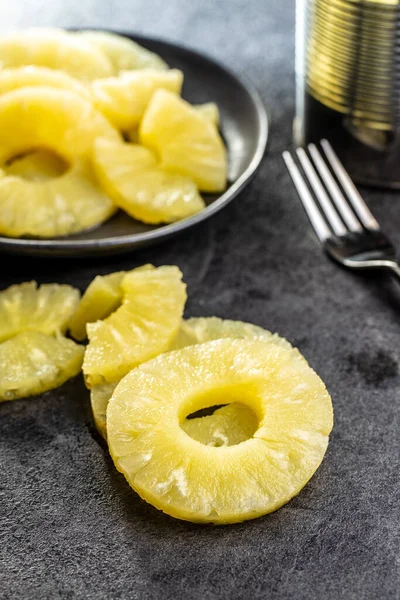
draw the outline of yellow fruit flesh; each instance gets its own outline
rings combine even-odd
[[[225,338],[248,339],[259,339],[265,342],[272,343],[288,348],[293,348],[288,341],[275,334],[252,324],[238,321],[226,320],[215,317],[208,317],[204,318],[193,318],[182,321],[177,335],[167,350],[174,350],[209,341]],[[240,404],[234,403],[217,410],[213,415],[205,417],[189,419],[182,424],[182,428],[195,439],[207,445],[232,445],[244,440],[251,436],[250,430],[254,427],[254,413],[247,407]],[[91,391],[91,397],[92,409],[96,425],[102,436],[106,439],[106,409],[112,394],[118,382],[96,386]]]
[[[12,161],[12,163],[4,166],[3,170],[5,174],[23,178],[30,181],[40,182],[47,181],[63,175],[68,167],[68,164],[55,154],[45,150],[37,150],[29,153]]]
[[[218,128],[220,123],[220,119],[219,110],[217,104],[213,102],[210,102],[199,105],[192,106],[196,109],[199,114],[205,118],[210,122],[216,127]]]
[[[34,149],[42,149],[53,150],[68,161],[72,161],[78,157],[88,156],[91,152],[95,139],[99,137],[105,137],[110,139],[119,140],[120,136],[103,115],[96,110],[88,100],[70,91],[46,87],[28,87],[15,90],[0,97],[0,167],[13,157],[21,155]]]
[[[59,177],[45,179],[40,177],[30,180],[16,176],[0,173],[0,233],[12,237],[31,236],[41,238],[52,238],[66,235],[95,227],[109,218],[115,211],[115,206],[108,196],[102,191],[95,177],[90,162],[86,159],[79,159],[74,162],[72,167]]]
[[[193,108],[204,118],[218,128],[220,123],[220,119],[219,110],[217,104],[212,102],[197,105],[193,105]],[[139,143],[139,135],[138,126],[125,132],[128,141],[135,144]]]
[[[90,391],[90,397],[92,412],[96,428],[102,437],[107,440],[106,416],[107,406],[117,384],[115,382],[106,384],[94,386]]]
[[[33,281],[12,286],[0,292],[0,343],[25,331],[39,332],[49,335],[61,333],[65,333],[68,323],[78,304],[80,295],[78,290],[68,285],[44,284],[39,287],[36,282]]]
[[[99,135],[119,140],[119,135],[102,115],[95,110],[90,102],[72,92],[44,87],[26,87],[6,94],[0,98],[0,165],[4,165],[9,159],[36,148],[53,149],[72,166],[59,177],[42,181],[31,181],[7,174],[6,170],[0,173],[0,232],[11,237],[27,235],[38,237],[53,237],[65,235],[94,227],[108,218],[115,210],[114,205],[97,184],[88,158],[95,140]]]
[[[0,95],[4,94],[23,87],[35,87],[42,86],[59,88],[71,91],[89,100],[91,99],[89,89],[79,81],[73,77],[61,71],[57,71],[44,67],[30,65],[17,68],[0,70]]]
[[[113,69],[110,61],[104,53],[83,39],[62,30],[50,29],[34,29],[30,30],[24,30],[2,36],[0,40],[0,64],[2,68],[12,68],[30,65],[42,66],[52,69],[64,71],[78,79],[88,81],[102,77],[107,77],[113,75]]]
[[[87,325],[89,343],[86,349],[83,369],[88,387],[119,380],[132,368],[166,350],[178,331],[186,298],[185,286],[181,280],[182,274],[177,267],[164,266],[157,269],[136,270],[126,275],[121,284],[124,296],[122,305],[105,320]]]
[[[146,500],[171,516],[197,522],[234,523],[266,514],[282,506],[301,490],[319,466],[326,450],[333,421],[332,403],[324,384],[296,350],[260,341],[226,339],[193,346],[164,354],[131,371],[119,384],[110,401],[107,411],[107,430],[109,449],[117,469],[123,473],[131,486]],[[258,429],[250,439],[236,445],[217,448],[200,444],[182,431],[181,425],[186,415],[206,407],[229,402],[239,402],[250,407],[260,419]]]
[[[94,160],[97,176],[103,187],[117,205],[134,218],[147,223],[153,224],[173,222],[190,216],[202,210],[206,206],[193,181],[184,176],[171,174],[158,166],[156,160],[150,150],[138,145],[113,143],[106,140],[99,140],[95,145]]]
[[[291,344],[284,338],[281,337],[253,324],[239,321],[226,320],[214,317],[192,318],[182,321],[181,326],[176,337],[173,341],[170,348],[172,350],[183,348],[192,345],[225,338],[250,339],[259,339],[266,342],[270,342],[286,348],[292,348]]]
[[[215,126],[201,115],[196,109],[179,97],[165,90],[159,89],[153,96],[147,108],[139,128],[139,139],[140,143],[152,149],[159,155],[162,166],[193,179],[201,191],[212,192],[219,192],[225,189],[226,183],[227,164],[225,147]]]
[[[127,38],[113,33],[100,31],[80,31],[75,34],[85,40],[105,53],[111,62],[116,75],[122,71],[148,68],[153,69],[164,70],[168,68],[165,62],[159,56]]]
[[[80,372],[84,352],[84,348],[71,340],[61,337],[53,337],[40,332],[23,332],[0,344],[0,401],[17,399],[39,394],[59,386],[67,380]]]
[[[87,335],[86,330],[86,324],[104,319],[110,315],[121,304],[122,298],[122,290],[120,285],[126,272],[122,271],[103,276],[97,276],[90,284],[86,290],[73,317],[70,322],[70,331],[72,336],[76,339],[80,341],[85,339]]]
[[[80,341],[87,337],[86,327],[87,323],[91,323],[106,318],[121,305],[123,298],[123,290],[121,286],[122,280],[128,272],[124,271],[120,271],[102,276],[96,276],[94,280],[88,286],[69,324],[70,333],[76,339]],[[155,268],[152,265],[146,264],[132,270],[138,272]]]
[[[109,78],[97,80],[92,83],[92,94],[95,106],[102,112],[117,129],[128,130],[138,125],[153,95],[158,88],[166,89],[175,94],[179,94],[181,90],[183,81],[183,73],[178,70],[159,71],[147,69],[145,70],[128,72],[118,77]]]

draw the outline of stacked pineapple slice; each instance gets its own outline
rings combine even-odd
[[[184,74],[176,69],[169,69],[161,58],[130,40],[116,34],[94,31],[72,33],[53,28],[22,31],[0,37],[0,235],[15,237],[25,236],[51,238],[73,234],[99,225],[111,217],[119,207],[134,218],[150,224],[169,223],[189,217],[206,207],[200,192],[222,192],[226,184],[226,152],[218,130],[219,118],[218,108],[212,103],[193,107],[180,98]],[[131,143],[123,142],[122,133]]]
[[[14,286],[0,293],[0,399],[8,400],[39,393],[59,385],[79,372],[83,361],[83,372],[90,394],[95,425],[106,441],[116,467],[140,496],[168,514],[178,518],[197,522],[232,523],[260,516],[277,509],[298,493],[316,471],[326,451],[333,417],[331,400],[325,386],[300,353],[282,338],[252,324],[219,319],[214,317],[182,320],[187,291],[178,267],[145,265],[130,271],[95,277],[79,302],[79,293],[69,286],[25,284]],[[83,347],[64,336],[67,329],[78,339],[89,338],[83,359]],[[197,412],[212,409],[204,416]]]
[[[69,322],[79,302],[79,291],[68,285],[46,284],[39,287],[35,282],[12,286],[0,293],[0,401],[11,400],[41,393],[60,385],[80,372],[84,353],[84,348],[64,336]]]

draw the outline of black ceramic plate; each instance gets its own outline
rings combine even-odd
[[[206,209],[194,216],[170,225],[150,226],[136,221],[120,212],[98,228],[63,238],[51,239],[16,239],[0,237],[0,250],[21,254],[59,256],[106,254],[122,252],[138,247],[153,244],[172,236],[206,219],[227,205],[247,184],[259,165],[266,147],[269,127],[269,123],[266,111],[259,95],[251,83],[239,77],[212,59],[189,49],[168,42],[117,32],[127,36],[160,55],[172,67],[182,69],[185,78],[182,96],[191,102],[198,104],[210,101],[216,102],[219,108],[221,117],[221,130],[228,149],[229,168],[228,173],[229,182],[226,192],[216,195],[205,195]]]

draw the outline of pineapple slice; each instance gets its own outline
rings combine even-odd
[[[215,126],[195,109],[181,98],[163,89],[159,89],[154,94],[147,108],[139,128],[139,142],[159,153],[162,166],[193,179],[201,191],[210,192],[220,192],[226,188],[227,166],[226,151],[222,140]]]
[[[239,321],[227,320],[214,317],[202,317],[198,318],[192,318],[182,321],[181,326],[176,337],[173,341],[170,348],[172,350],[180,349],[192,345],[225,338],[252,339],[258,338],[263,341],[273,343],[286,348],[292,348],[291,344],[284,338],[281,337],[253,324]]]
[[[120,140],[120,136],[103,115],[94,108],[91,102],[75,93],[67,90],[44,87],[26,87],[15,90],[0,97],[0,167],[12,158],[39,148],[53,150],[67,160],[73,160],[78,157],[87,156],[91,153],[94,140],[98,137]]]
[[[168,349],[170,351],[205,342],[225,338],[248,339],[257,339],[291,349],[291,344],[285,339],[255,325],[238,321],[225,320],[215,317],[193,318],[182,321],[177,335]],[[236,402],[226,407],[219,409],[212,415],[206,417],[189,419],[182,424],[182,428],[195,439],[207,445],[233,445],[250,437],[248,433],[254,424],[254,413],[247,407]],[[93,415],[97,427],[102,436],[106,439],[106,411],[108,403],[117,384],[117,383],[94,386],[91,391],[91,399]]]
[[[68,90],[80,95],[90,101],[91,97],[90,93],[87,87],[75,78],[61,71],[56,71],[46,67],[34,66],[32,65],[16,68],[0,70],[0,95],[4,94],[23,87],[35,87],[42,86],[51,87]]]
[[[96,276],[94,280],[90,283],[83,296],[70,322],[70,333],[76,340],[81,341],[87,337],[86,326],[89,323],[104,319],[117,309],[122,301],[123,294],[121,284],[126,272],[122,271],[102,276]]]
[[[87,331],[89,340],[84,359],[83,369],[88,387],[108,382],[118,381],[132,368],[166,350],[176,334],[179,327],[186,299],[185,284],[181,281],[182,273],[176,266],[163,266],[158,268],[139,269],[127,274],[122,281],[123,299],[122,305],[105,320],[87,324]]]
[[[45,150],[39,150],[28,153],[22,157],[18,157],[10,164],[6,164],[3,169],[6,175],[10,175],[23,178],[27,180],[36,182],[47,181],[63,175],[68,167],[68,163],[55,154]]]
[[[70,340],[60,336],[55,337],[36,331],[26,331],[0,344],[0,401],[16,399],[39,394],[59,386],[80,372],[84,351],[83,347]]]
[[[175,94],[180,94],[183,82],[183,72],[177,69],[164,71],[146,69],[141,71],[126,72],[122,76],[97,80],[92,83],[92,92],[94,104],[109,120],[118,130],[129,130],[138,125],[156,89],[165,89]]]
[[[113,312],[121,305],[123,298],[123,290],[121,284],[123,279],[127,273],[153,269],[152,265],[146,264],[128,272],[124,271],[116,272],[102,276],[96,276],[87,288],[70,322],[69,327],[71,335],[76,339],[80,341],[84,340],[87,336],[86,325],[99,320],[103,320]]]
[[[187,177],[170,173],[158,166],[156,159],[150,150],[139,145],[114,143],[107,140],[97,140],[93,160],[98,178],[103,188],[117,205],[134,218],[149,224],[168,223],[188,217],[202,210],[206,206],[194,182]]]
[[[220,123],[220,119],[219,110],[217,104],[212,102],[196,105],[192,106],[197,112],[199,114],[208,121],[212,123],[217,129]],[[127,131],[125,133],[127,140],[132,143],[137,144],[139,143],[139,132],[138,127],[134,127],[134,128]]]
[[[41,332],[48,335],[61,334],[65,333],[68,324],[79,302],[80,294],[78,290],[68,285],[44,284],[39,287],[35,281],[14,285],[0,292],[0,343],[25,331]]]
[[[117,468],[141,497],[157,508],[176,518],[197,522],[234,523],[264,515],[277,509],[298,494],[320,465],[326,450],[333,420],[331,399],[323,383],[297,351],[258,340],[226,339],[204,343],[161,355],[131,371],[116,388],[107,409],[107,430],[109,450]],[[236,445],[217,448],[204,445],[188,436],[181,428],[185,416],[197,410],[225,402],[240,402],[250,407],[258,417],[258,429],[250,439]]]
[[[116,382],[103,384],[94,386],[90,391],[90,398],[93,417],[96,428],[105,441],[107,438],[106,414],[109,401],[119,381]]]
[[[0,64],[2,68],[13,68],[31,65],[46,67],[50,69],[64,71],[75,78],[85,81],[90,81],[98,78],[111,76],[114,72],[111,62],[104,52],[81,37],[70,34],[62,30],[52,29],[43,29],[39,28],[19,31],[5,35],[0,38]]]
[[[246,406],[238,403],[234,403],[217,409],[212,415],[187,419],[182,422],[182,428],[189,436],[203,444],[217,447],[235,445],[251,437],[257,428],[258,422],[254,412]],[[103,438],[107,441],[107,430],[106,419],[107,407],[118,382],[94,386],[90,391],[91,407],[96,428]]]
[[[225,338],[248,339],[257,339],[291,349],[291,344],[279,336],[252,324],[238,321],[225,320],[215,317],[193,318],[182,321],[177,335],[172,342],[168,349],[170,351],[205,342]],[[207,417],[188,419],[182,424],[182,428],[195,439],[207,445],[232,445],[248,438],[248,433],[254,424],[254,413],[247,407],[237,403],[233,403],[216,411],[213,415]],[[91,389],[91,398],[92,410],[96,427],[101,434],[106,440],[106,411],[108,403],[118,382],[95,386]]]
[[[109,218],[115,211],[115,206],[106,194],[101,190],[95,177],[90,163],[86,158],[75,161],[72,167],[59,177],[38,181],[0,173],[0,233],[10,237],[31,236],[41,238],[51,238],[67,235],[95,227]]]
[[[75,34],[91,44],[105,53],[111,62],[115,73],[118,74],[122,71],[140,69],[151,69],[164,70],[168,68],[167,64],[156,54],[143,47],[126,37],[113,33],[102,31],[80,31]]]
[[[93,227],[107,219],[115,210],[113,203],[98,186],[88,158],[95,139],[100,136],[119,140],[119,135],[103,115],[96,110],[89,101],[70,91],[43,87],[25,87],[0,96],[0,165],[33,148],[51,148],[73,165],[58,178],[45,181],[29,181],[13,175],[7,175],[7,171],[0,171],[0,233],[12,237],[27,235],[39,237],[52,237],[65,235]]]
[[[220,116],[218,107],[216,103],[212,102],[202,104],[198,105],[194,105],[193,108],[196,109],[199,114],[205,118],[210,122],[218,129],[220,122]]]
[[[181,423],[181,427],[186,434],[195,440],[205,445],[214,447],[229,446],[235,445],[245,441],[253,436],[258,427],[258,420],[254,412],[248,406],[238,403],[233,403],[217,409],[212,415],[201,417],[186,419]]]

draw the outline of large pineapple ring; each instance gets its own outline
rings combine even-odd
[[[71,168],[60,177],[49,181],[33,182],[9,175],[4,171],[0,173],[0,233],[11,236],[31,235],[39,237],[50,237],[64,235],[95,226],[109,217],[114,211],[114,205],[96,182],[89,160],[94,141],[98,137],[119,140],[119,135],[103,115],[96,110],[90,101],[70,91],[44,87],[20,88],[0,97],[0,167],[12,158],[38,148],[55,151],[70,163]]]
[[[107,409],[107,429],[109,449],[116,466],[142,498],[172,516],[189,521],[221,523],[234,523],[266,514],[279,508],[299,492],[315,472],[324,456],[333,422],[331,399],[323,383],[297,350],[257,341],[224,339],[193,346],[161,355],[131,371],[117,386]],[[187,415],[197,410],[218,404],[240,402],[252,408],[259,420],[259,427],[250,439],[233,446],[211,447],[199,443],[182,431],[181,424]]]

